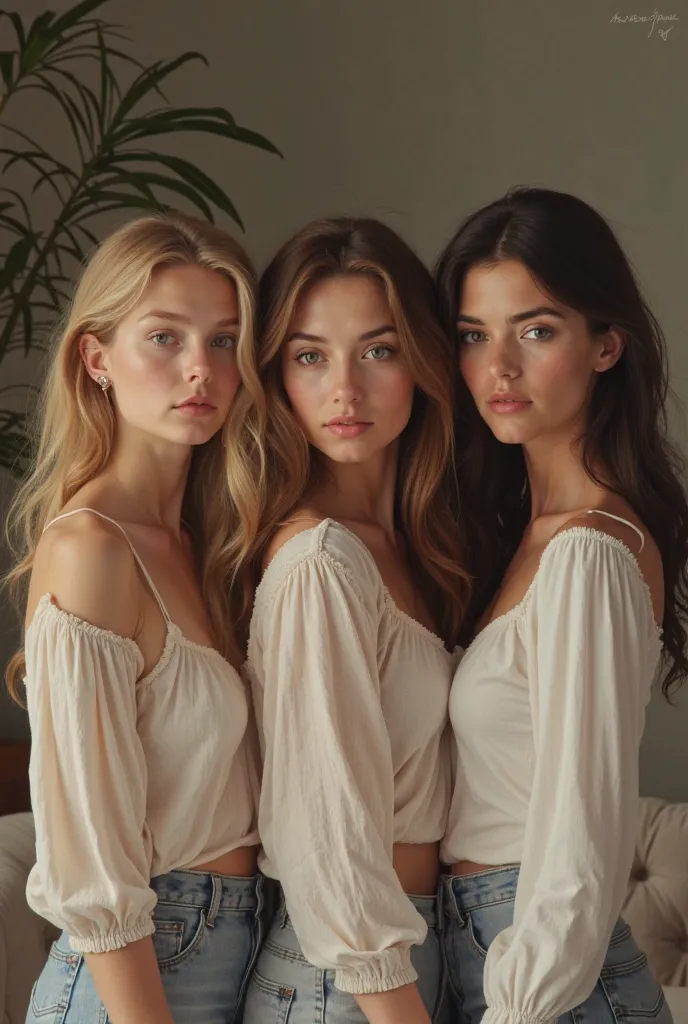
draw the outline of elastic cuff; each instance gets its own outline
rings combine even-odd
[[[556,1018],[546,1018],[529,1015],[507,1007],[497,1006],[489,1006],[485,1012],[482,1019],[482,1024],[555,1024]]]
[[[417,981],[418,975],[411,963],[410,950],[406,949],[390,949],[378,954],[372,959],[363,963],[360,967],[339,969],[335,973],[335,987],[341,991],[353,994],[370,994],[389,991]]]
[[[122,948],[131,943],[153,934],[155,930],[155,925],[151,916],[127,931],[119,931],[85,937],[69,936],[70,945],[75,952],[90,953],[101,953],[110,952]]]

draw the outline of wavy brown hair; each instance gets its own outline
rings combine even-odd
[[[395,507],[396,522],[408,545],[412,567],[444,640],[452,645],[460,638],[471,585],[464,564],[464,543],[460,527],[454,515],[453,421],[454,409],[453,351],[440,322],[431,276],[413,251],[389,228],[375,219],[337,218],[311,222],[280,248],[259,280],[257,363],[264,391],[263,400],[245,411],[244,459],[254,461],[261,513],[254,535],[239,570],[240,583],[235,594],[236,617],[246,635],[255,591],[267,545],[280,524],[294,512],[326,467],[326,460],[308,441],[292,411],[283,384],[280,352],[301,297],[314,282],[341,275],[367,275],[380,284],[387,298],[403,352],[416,386],[410,421],[401,436]]]
[[[688,672],[686,617],[688,610],[688,504],[686,499],[684,459],[668,438],[667,405],[669,394],[666,345],[660,326],[644,300],[632,270],[614,234],[602,216],[579,198],[547,189],[518,188],[466,218],[439,258],[435,271],[443,322],[457,339],[456,320],[463,281],[470,268],[513,259],[523,264],[542,288],[555,299],[584,315],[593,334],[617,327],[625,337],[625,349],[614,367],[597,376],[582,442],[583,466],[591,479],[623,497],[647,527],[661,553],[664,576],[663,634],[666,672],[662,683],[665,696]],[[500,443],[480,416],[464,384],[464,398],[457,404],[458,472],[461,483],[462,514],[470,540],[471,567],[478,580],[470,616],[474,623],[488,603],[517,547],[530,516],[530,494],[522,446]]]
[[[5,532],[16,561],[6,578],[12,592],[25,591],[39,538],[46,524],[58,514],[67,502],[86,484],[106,468],[115,443],[116,421],[112,403],[89,376],[79,351],[79,341],[84,333],[94,333],[106,344],[124,315],[140,300],[156,268],[172,265],[197,265],[217,271],[231,280],[237,291],[240,325],[236,354],[242,382],[226,424],[211,440],[195,448],[183,505],[183,520],[189,525],[201,574],[202,589],[216,641],[224,655],[238,664],[243,657],[232,628],[227,595],[242,542],[242,522],[255,523],[258,511],[253,508],[254,488],[247,483],[247,469],[240,450],[233,448],[237,417],[242,415],[237,399],[243,392],[259,400],[260,387],[254,361],[255,272],[242,247],[219,227],[178,212],[140,217],[115,231],[95,251],[81,275],[70,306],[56,332],[49,360],[48,373],[34,427],[36,454],[31,471],[12,503]],[[22,649],[9,662],[5,677],[12,696],[19,701],[19,685],[26,668]]]

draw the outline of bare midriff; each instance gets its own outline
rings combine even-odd
[[[410,895],[431,896],[436,894],[439,874],[439,843],[428,843],[426,844],[395,844],[393,848],[393,865],[398,877],[405,892]]]
[[[439,843],[427,844],[395,844],[393,848],[393,864],[405,893],[416,895],[435,895],[439,873]],[[259,846],[239,848],[212,861],[194,866],[194,870],[223,875],[228,875],[241,877],[254,875],[257,870],[257,858]]]
[[[494,865],[479,864],[475,862],[467,861],[461,861],[450,866],[450,873],[455,876],[461,876],[479,873],[486,871],[494,871],[509,867],[513,867],[514,865]]]
[[[193,870],[222,875],[238,877],[251,877],[257,873],[257,860],[259,849],[258,845],[250,847],[240,847],[211,861],[194,866]]]

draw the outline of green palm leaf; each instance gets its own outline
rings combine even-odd
[[[8,351],[43,350],[54,318],[68,300],[71,279],[88,252],[98,243],[98,218],[107,213],[162,210],[176,197],[210,220],[218,210],[244,228],[239,212],[221,184],[190,160],[150,149],[150,141],[190,132],[209,134],[281,156],[276,146],[261,134],[240,125],[224,106],[170,108],[162,90],[175,73],[192,62],[207,63],[203,55],[193,50],[143,66],[127,51],[121,27],[101,19],[98,12],[109,0],[83,0],[60,15],[45,10],[27,26],[17,12],[0,10],[0,22],[9,24],[16,38],[16,48],[0,51],[0,117],[11,142],[0,149],[0,170],[14,178],[0,189],[0,275],[0,362]],[[6,123],[6,111],[13,96],[25,89],[34,89],[63,120],[79,157],[76,161],[58,159],[27,131]],[[0,408],[0,465],[8,468],[27,467],[23,415]],[[34,226],[27,197],[43,189],[49,190],[58,209],[52,223],[41,230]]]

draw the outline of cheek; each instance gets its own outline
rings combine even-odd
[[[411,375],[405,370],[397,370],[388,374],[380,381],[380,393],[384,398],[385,402],[395,409],[408,411],[413,401],[415,385]]]
[[[590,380],[590,367],[584,360],[575,357],[571,352],[553,350],[531,363],[532,381],[544,397],[549,396],[558,403],[566,405],[576,404],[586,395]]]
[[[475,398],[478,389],[478,385],[481,375],[480,357],[478,352],[464,346],[461,350],[459,356],[459,370],[472,396]]]
[[[168,387],[178,376],[174,367],[174,359],[167,353],[152,351],[145,348],[132,347],[129,351],[121,350],[113,354],[113,367],[114,375],[119,385],[118,390],[122,392],[122,385],[126,382],[127,389],[135,392],[144,391],[150,392]]]
[[[221,397],[230,404],[234,398],[241,382],[241,377],[237,363],[235,359],[231,359],[217,369],[215,376],[218,384]]]
[[[294,412],[300,419],[307,420],[313,416],[319,406],[324,385],[323,375],[316,372],[308,373],[290,372],[289,368],[285,368],[283,376],[283,384],[290,404]]]

